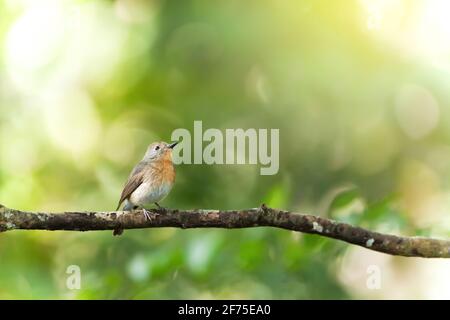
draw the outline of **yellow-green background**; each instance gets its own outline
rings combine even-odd
[[[395,0],[337,1],[323,0],[177,1],[159,0],[75,1],[0,0],[0,202],[8,207],[32,211],[114,210],[128,172],[142,156],[149,142],[169,139],[174,128],[192,129],[194,120],[202,120],[204,128],[280,128],[280,171],[274,176],[259,176],[259,166],[237,166],[178,165],[177,184],[163,205],[175,208],[208,208],[231,209],[255,207],[264,202],[275,207],[327,216],[376,230],[398,234],[443,237],[450,236],[450,6],[446,0]],[[188,298],[450,298],[450,263],[446,261],[391,257],[323,238],[267,228],[240,230],[183,230],[171,229],[126,231],[122,237],[112,237],[111,232],[68,232],[16,231],[0,234],[0,298],[46,299],[51,298],[97,299]],[[67,266],[79,265],[82,275],[82,290],[66,289]],[[381,289],[372,291],[366,284],[373,264],[381,270]]]

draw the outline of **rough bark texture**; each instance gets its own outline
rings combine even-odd
[[[0,232],[19,229],[34,230],[60,230],[75,231],[114,230],[117,235],[124,229],[153,228],[164,227],[191,228],[229,228],[272,227],[319,235],[340,240],[386,254],[413,257],[436,258],[450,258],[450,241],[420,237],[405,237],[378,233],[347,224],[316,216],[296,213],[270,208],[263,205],[259,208],[223,211],[217,210],[151,210],[152,220],[147,220],[141,210],[130,212],[70,212],[60,213],[26,212],[10,209],[0,205]]]

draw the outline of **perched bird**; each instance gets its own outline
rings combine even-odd
[[[171,190],[175,180],[175,171],[172,159],[172,149],[176,146],[178,142],[168,144],[165,142],[155,142],[150,145],[147,150],[143,159],[134,167],[122,192],[118,206],[117,211],[125,200],[124,211],[130,211],[138,208],[142,208],[147,219],[151,219],[149,211],[143,207],[154,202],[160,208],[158,202],[168,195]]]

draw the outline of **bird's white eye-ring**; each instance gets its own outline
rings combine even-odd
[[[156,151],[160,149],[160,146],[156,146],[155,149]]]

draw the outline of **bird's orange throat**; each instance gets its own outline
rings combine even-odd
[[[163,175],[163,182],[171,184],[175,181],[175,171],[172,159],[172,154],[171,150],[167,152],[166,152],[161,160]]]
[[[172,158],[172,151],[173,150],[169,149],[165,152],[164,153],[162,157],[162,161],[170,161],[170,163],[173,163]]]

